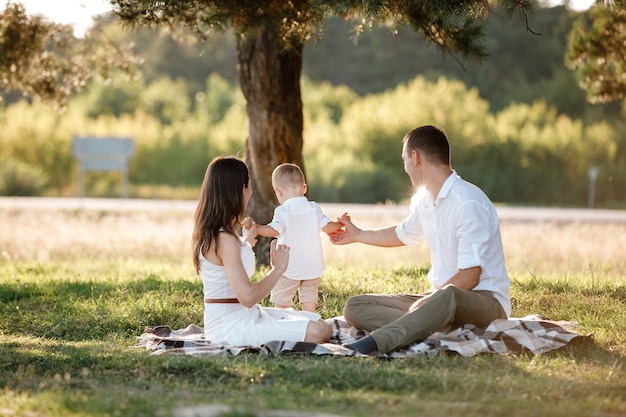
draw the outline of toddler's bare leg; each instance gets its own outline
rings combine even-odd
[[[303,302],[302,305],[302,309],[305,311],[312,312],[316,312],[317,304],[318,303],[308,302]]]

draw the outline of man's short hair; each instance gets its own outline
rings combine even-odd
[[[406,143],[408,148],[412,150],[418,150],[422,151],[428,161],[434,164],[446,165],[450,165],[450,149],[448,140],[444,132],[435,126],[428,125],[416,128],[408,132],[403,139],[403,143]]]

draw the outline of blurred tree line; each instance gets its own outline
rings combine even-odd
[[[431,44],[425,41],[409,28],[397,33],[375,26],[359,35],[355,34],[351,23],[338,19],[326,19],[320,40],[312,39],[304,50],[304,75],[315,81],[327,81],[334,85],[346,85],[360,95],[382,92],[419,75],[434,81],[441,76],[462,81],[469,88],[477,87],[481,97],[487,100],[494,111],[499,111],[513,102],[531,103],[539,98],[572,118],[588,118],[620,117],[621,103],[603,106],[591,105],[585,101],[585,92],[578,87],[573,72],[566,67],[565,58],[569,34],[575,21],[582,13],[560,6],[537,9],[530,24],[535,34],[525,30],[525,21],[505,16],[504,11],[496,8],[487,22],[485,39],[490,56],[483,62],[461,62],[443,54]],[[183,78],[192,89],[201,90],[208,73],[217,73],[230,82],[236,83],[236,48],[232,32],[216,33],[201,44],[195,44],[193,38],[184,32],[170,33],[162,31],[158,37],[153,30],[125,31],[119,27],[113,16],[104,16],[92,31],[106,33],[121,44],[133,43],[135,52],[143,57],[142,72],[146,81],[150,82],[165,75],[173,79]]]
[[[378,27],[363,33],[355,44],[350,38],[350,27],[338,19],[325,22],[323,39],[305,47],[302,89],[305,121],[304,154],[310,197],[318,201],[370,203],[407,200],[411,186],[402,170],[400,142],[405,132],[421,124],[434,124],[446,130],[453,146],[452,163],[460,175],[482,187],[494,201],[513,204],[586,205],[589,185],[588,170],[592,165],[601,168],[596,191],[597,206],[615,206],[626,200],[626,132],[621,102],[591,106],[564,63],[567,36],[577,14],[563,7],[539,9],[531,26],[539,36],[514,27],[516,20],[504,17],[489,20],[486,39],[492,55],[484,63],[460,63],[428,46],[407,30],[393,35]],[[0,110],[0,161],[0,194],[76,195],[76,166],[71,155],[71,140],[74,135],[133,136],[138,150],[130,165],[131,197],[195,198],[207,164],[216,155],[225,153],[242,155],[246,134],[245,102],[236,84],[234,40],[232,34],[217,35],[201,45],[187,42],[185,32],[122,31],[113,16],[103,16],[88,36],[104,36],[119,45],[134,44],[134,53],[143,59],[141,80],[112,75],[103,83],[93,83],[70,101],[62,114],[39,102],[9,101]],[[88,175],[90,195],[118,195],[116,174]]]

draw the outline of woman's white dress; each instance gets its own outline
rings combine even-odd
[[[319,320],[320,316],[315,313],[288,309],[268,308],[257,304],[249,308],[237,303],[204,303],[204,331],[206,339],[218,343],[233,346],[259,346],[271,340],[304,341],[307,325],[312,320]],[[201,276],[203,283],[205,299],[237,298],[227,279],[223,266],[216,265],[208,261],[202,254],[202,248],[199,255]],[[240,237],[242,263],[250,279],[255,267],[255,255],[250,245]]]

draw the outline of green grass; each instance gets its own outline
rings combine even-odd
[[[202,291],[199,279],[190,273],[189,266],[154,260],[111,260],[103,259],[55,260],[43,263],[0,259],[0,416],[155,416],[182,415],[179,408],[220,404],[232,407],[224,416],[253,416],[262,410],[314,411],[345,416],[568,416],[614,416],[626,414],[626,279],[617,272],[599,279],[576,275],[539,277],[517,273],[512,278],[513,315],[539,314],[551,319],[579,321],[579,332],[594,334],[595,344],[574,346],[540,355],[481,355],[476,357],[440,356],[435,358],[394,360],[315,356],[264,356],[252,354],[207,359],[182,356],[156,356],[134,346],[145,327],[166,324],[178,329],[192,323],[202,325]],[[347,297],[364,292],[412,292],[424,289],[426,268],[341,268],[330,266],[323,280],[321,312],[324,317],[338,316]]]

